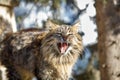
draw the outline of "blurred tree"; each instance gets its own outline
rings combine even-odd
[[[0,0],[0,42],[2,40],[5,34],[9,32],[13,32],[17,31],[16,28],[16,23],[14,14],[13,9],[13,8],[19,4],[20,3],[16,0]]]
[[[81,10],[79,9],[77,3],[76,5],[76,0],[21,0],[20,3],[19,7],[17,7],[14,9],[16,16],[17,23],[19,23],[18,25],[18,29],[20,30],[26,28],[31,27],[35,27],[39,28],[43,27],[42,21],[44,24],[48,18],[53,20],[55,22],[60,24],[64,23],[67,24],[71,24],[75,23],[75,22],[79,17],[79,15],[83,13],[84,11],[85,13],[85,9]],[[32,15],[32,19],[30,19],[31,17]],[[28,23],[27,25],[24,23]],[[34,14],[35,16],[33,19]],[[25,7],[24,5],[25,3]],[[24,6],[24,10],[23,8]],[[29,23],[30,21],[30,25]],[[24,28],[23,27],[24,25]]]
[[[98,48],[99,52],[100,66],[101,76],[101,80],[120,80],[120,0],[96,0],[97,19],[98,31],[98,36],[99,34],[98,41]]]

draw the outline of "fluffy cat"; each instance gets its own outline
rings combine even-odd
[[[46,25],[46,30],[40,31],[42,30],[28,30],[20,31],[20,32],[9,35],[1,44],[0,48],[1,48],[0,52],[0,56],[1,64],[6,66],[8,72],[7,72],[9,80],[31,80],[35,77],[37,77],[38,80],[69,80],[71,73],[72,68],[78,57],[78,56],[82,54],[82,51],[83,49],[81,36],[78,33],[78,24],[72,25],[74,26],[62,25],[58,25],[48,21]]]

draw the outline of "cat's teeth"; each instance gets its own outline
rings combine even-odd
[[[57,44],[58,46],[58,48],[61,54],[67,53],[66,52],[69,46],[69,43],[65,42],[61,42]]]
[[[62,54],[63,52],[64,54],[65,50],[62,46],[60,50]]]

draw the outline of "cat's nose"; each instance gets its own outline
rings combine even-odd
[[[63,36],[63,40],[66,41],[67,40],[67,36]]]

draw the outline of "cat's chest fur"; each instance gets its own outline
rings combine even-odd
[[[51,63],[47,61],[42,61],[41,64],[37,64],[39,65],[39,70],[38,74],[40,75],[38,75],[41,79],[42,80],[67,80],[71,77],[71,73],[72,67],[73,64],[63,64],[65,65],[61,64],[57,63],[59,64],[55,64],[51,62]]]

